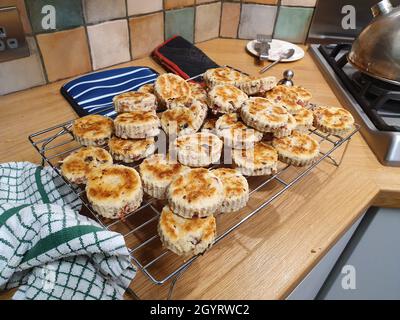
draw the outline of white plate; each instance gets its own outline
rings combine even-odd
[[[290,62],[299,60],[303,58],[305,54],[303,49],[296,45],[292,43],[285,41],[276,39],[272,39],[270,43],[270,47],[268,59],[271,61],[275,61],[279,58],[279,54],[283,51],[294,48],[295,52],[294,55],[288,59],[282,59],[281,62]],[[256,56],[259,56],[258,52],[255,50],[254,46],[257,40],[252,40],[247,43],[246,47],[249,52]]]

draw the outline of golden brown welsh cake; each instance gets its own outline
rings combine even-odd
[[[81,184],[86,184],[88,174],[95,168],[98,167],[112,164],[113,162],[111,155],[105,150],[101,148],[97,147],[82,147],[77,151],[67,156],[62,162],[61,169],[61,173],[66,179],[72,183]]]
[[[278,159],[278,154],[275,148],[263,142],[259,142],[255,144],[254,148],[248,149],[239,150],[237,149],[233,150],[233,160],[236,169],[240,171],[243,175],[250,176],[255,176],[270,175],[276,173],[277,169]]]
[[[174,141],[173,150],[176,153],[178,161],[183,164],[192,167],[206,167],[213,163],[217,163],[220,159],[223,145],[222,141],[214,134],[203,132],[199,132],[193,134],[180,136]]]
[[[151,111],[155,111],[157,108],[156,96],[150,93],[136,92],[132,92],[126,92],[118,95],[113,98],[113,101],[116,112],[119,113],[135,111],[145,111],[143,112]]]
[[[142,200],[143,195],[142,184],[139,175],[135,169],[121,165],[111,165],[109,166],[95,169],[89,174],[86,189],[87,198],[95,211],[103,217],[112,219],[125,217],[124,215],[138,208]]]
[[[170,159],[169,155],[158,154],[154,154],[143,161],[139,166],[140,170],[140,174],[142,179],[144,191],[151,196],[158,199],[165,199],[166,195],[167,189],[173,179],[174,179],[180,174],[184,172],[189,169],[189,168],[171,159]]]
[[[125,139],[140,139],[157,136],[159,134],[160,120],[154,111],[143,112],[141,111],[133,111],[131,112],[123,113],[117,116],[114,121],[115,131],[115,136]]]
[[[276,137],[283,137],[287,136],[291,134],[293,130],[295,130],[297,126],[297,124],[296,120],[294,116],[290,114],[288,114],[288,122],[284,125],[283,126],[272,130],[273,135]]]
[[[224,199],[221,206],[220,212],[232,212],[237,211],[246,206],[247,202],[249,198],[249,187],[248,183],[246,179],[238,170],[229,168],[220,168],[210,171],[214,174],[221,180],[223,186],[224,192]]]
[[[287,110],[284,107],[276,105],[269,100],[265,98],[257,97],[251,97],[243,103],[241,110],[241,117],[247,125],[256,129],[263,132],[272,132],[274,128],[275,130],[287,124],[289,118]]]
[[[185,218],[202,217],[210,216],[219,210],[223,200],[223,186],[219,178],[216,177],[213,173],[206,169],[202,168],[197,168],[186,171],[180,174],[176,179],[172,181],[168,189],[167,194],[168,201],[172,210],[177,214]]]
[[[191,89],[191,94],[193,98],[194,99],[199,101],[203,103],[206,103],[208,98],[206,90],[204,89],[202,85],[196,82],[188,82]]]
[[[108,144],[110,152],[112,156],[115,160],[121,161],[125,163],[131,163],[136,161],[147,157],[154,153],[156,149],[155,138],[151,137],[144,139],[123,139],[115,136],[110,139]]]
[[[203,77],[207,85],[210,89],[217,85],[223,85],[228,84],[236,86],[250,78],[246,75],[229,67],[219,67],[217,68],[209,69],[204,73]]]
[[[278,106],[286,108],[289,113],[294,114],[298,112],[303,108],[303,104],[300,100],[299,96],[294,92],[294,90],[289,87],[282,85],[278,85],[271,90],[266,92],[265,97]]]
[[[101,146],[106,145],[113,132],[113,121],[109,118],[104,116],[98,115],[89,115],[75,120],[72,126],[72,132],[76,141],[84,146]]]
[[[319,106],[313,109],[314,119],[314,124],[316,128],[324,132],[332,134],[340,135],[344,134],[353,128],[354,124],[354,119],[350,112],[342,108],[322,106]]]
[[[203,123],[207,115],[207,106],[199,101],[194,100],[190,107],[177,107],[169,109],[162,113],[161,118],[161,125],[164,131],[168,135],[177,135],[177,136],[194,133],[198,131]]]
[[[212,88],[209,92],[209,106],[211,110],[214,114],[219,113],[230,113],[238,111],[241,107],[244,101],[248,98],[246,94],[242,91],[236,87],[230,84],[224,84],[222,85],[217,85]]]
[[[317,158],[319,154],[319,146],[318,142],[307,134],[303,134],[299,132],[295,131],[291,135],[286,137],[273,139],[273,145],[277,151],[279,155],[279,159],[283,162],[296,166],[305,166],[310,164],[314,162]]]
[[[307,107],[309,103],[312,98],[312,94],[306,89],[302,87],[298,86],[293,86],[292,88],[291,86],[292,92],[293,92],[297,95],[298,99],[298,103],[304,107]]]
[[[222,116],[216,121],[215,130],[217,135],[223,140],[225,145],[229,146],[236,149],[245,149],[254,147],[254,143],[260,141],[263,137],[263,133],[255,129],[249,127],[244,124],[236,113],[230,113]]]
[[[163,208],[161,213],[158,225],[158,231],[162,244],[168,249],[178,255],[188,258],[194,255],[201,254],[211,247],[216,237],[216,220],[214,216],[210,216],[203,218],[198,218],[186,219],[174,213],[168,205]]]
[[[154,94],[155,94],[154,89],[154,85],[153,83],[151,84],[145,84],[138,89],[137,92],[147,93]]]
[[[312,127],[314,118],[313,113],[310,109],[302,108],[298,113],[294,115],[296,122],[296,130],[303,133],[307,132],[311,127]]]
[[[177,75],[170,73],[160,75],[156,80],[155,85],[155,93],[162,105],[168,108],[172,108],[178,106],[186,106],[191,103],[192,98],[191,94],[191,90],[189,85],[184,79]]]
[[[238,85],[239,89],[246,93],[248,95],[261,95],[275,87],[277,83],[277,79],[272,76],[268,76],[270,77],[256,78],[251,78],[248,80],[243,82]]]

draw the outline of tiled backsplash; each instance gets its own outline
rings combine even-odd
[[[192,0],[26,0],[1,0],[0,7],[14,6],[18,8],[31,53],[29,57],[0,63],[0,95],[75,76],[146,56],[159,44],[173,35],[178,34],[193,42],[200,42],[219,37],[230,38],[253,39],[257,33],[264,33],[280,39],[301,43],[305,41],[315,6],[316,0],[239,0],[233,1]],[[51,6],[55,9],[55,29],[44,29],[43,25],[52,25]]]

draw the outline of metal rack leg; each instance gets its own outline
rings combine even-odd
[[[171,300],[176,283],[182,274],[188,269],[191,264],[190,264],[185,267],[185,268],[178,272],[178,274],[172,279],[169,290],[167,298],[167,300]]]
[[[351,140],[351,138],[350,138],[345,142],[345,146],[344,146],[342,154],[338,163],[338,165],[339,167],[342,162],[344,157],[344,155],[345,155],[348,148],[349,144]]]
[[[342,154],[338,162],[333,156],[329,155],[326,157],[329,158],[331,161],[334,166],[339,167],[343,160],[345,154],[347,150],[349,143],[351,139],[348,139],[344,144],[344,146]],[[343,148],[338,148],[341,149]]]

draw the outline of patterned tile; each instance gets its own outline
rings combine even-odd
[[[83,7],[84,11],[85,19],[87,23],[96,23],[112,19],[124,17],[126,14],[126,9],[125,0],[112,0],[114,1],[106,0],[83,0]]]
[[[269,5],[276,5],[278,2],[278,0],[243,0],[244,3],[253,3]]]
[[[55,30],[47,30],[43,29],[42,25],[42,21],[47,14],[42,14],[42,8],[46,5],[51,5],[55,7],[56,13],[56,30],[61,30],[79,26],[83,24],[81,0],[70,0],[66,1],[62,0],[26,0],[26,3],[33,31],[37,33],[48,32],[52,32]]]
[[[203,5],[196,7],[195,37],[195,42],[199,42],[218,37],[219,35],[219,30],[221,10],[221,2]]]
[[[280,39],[292,42],[299,43],[303,43],[306,39],[311,21],[313,13],[314,8],[308,8],[286,7],[282,6],[280,9],[275,31],[274,37]]]
[[[243,4],[242,7],[241,17],[239,29],[239,37],[246,39],[254,39],[258,33],[260,33],[272,36],[274,27],[275,17],[276,19],[277,7],[275,6],[257,5],[251,4]]]
[[[80,27],[75,29],[45,34],[41,34],[37,36],[38,43],[43,57],[45,67],[49,81],[54,81],[60,79],[66,78],[85,73],[91,70],[89,51],[88,45],[84,28]]]
[[[92,69],[90,62],[90,53],[92,56],[93,68],[98,69],[148,55],[158,45],[173,35],[178,34],[192,42],[200,42],[220,36],[235,38],[239,33],[239,38],[251,39],[256,37],[257,32],[272,35],[276,19],[276,25],[274,37],[297,43],[301,43],[305,41],[317,0],[232,0],[228,1],[206,0],[46,0],[2,0],[0,6],[15,6],[19,9],[25,33],[40,33],[37,38],[49,81],[53,81],[88,72]],[[20,90],[45,83],[45,77],[34,38],[28,38],[32,54],[28,57],[0,64],[0,94]],[[43,30],[41,21],[45,16],[41,9],[46,5],[53,5],[56,10],[56,30]],[[76,28],[84,24],[83,17],[87,23],[92,24],[125,17],[126,15],[133,16],[129,21],[123,20],[111,21],[89,26],[88,30],[89,44],[84,28]],[[277,16],[277,4],[282,5]],[[2,84],[5,74],[8,82]],[[61,65],[59,57],[64,57]],[[129,29],[131,37],[129,47]],[[168,11],[161,12],[163,8]]]
[[[2,95],[40,85],[45,84],[45,79],[39,55],[35,41],[33,37],[26,37],[30,49],[31,55],[28,57],[0,63],[0,95]]]
[[[162,12],[154,14],[148,15],[132,18],[131,18],[129,22],[131,38],[131,50],[133,59],[139,58],[150,54],[153,49],[163,42],[164,38],[164,16]]]
[[[296,6],[311,7],[315,7],[317,0],[282,0],[281,3],[281,5],[286,6]]]
[[[94,70],[130,60],[128,24],[126,19],[122,20],[111,21],[87,27],[87,29],[91,51],[93,66]]]
[[[128,12],[129,16],[133,15],[142,14],[153,12],[160,11],[163,9],[163,0],[127,0]]]
[[[185,7],[194,5],[195,1],[196,0],[164,0],[164,9],[167,10],[172,9]]]
[[[236,38],[237,34],[240,16],[240,4],[238,3],[230,3],[226,2],[228,3],[223,3],[222,10],[221,22],[220,35],[222,37],[227,37]]]
[[[194,8],[185,8],[183,9],[173,10],[165,12],[165,39],[167,39],[174,35],[180,35],[192,43],[194,39],[193,29],[194,23]]]
[[[196,4],[205,4],[207,3],[216,2],[216,0],[196,0]],[[235,1],[239,1],[241,0],[237,0]]]

